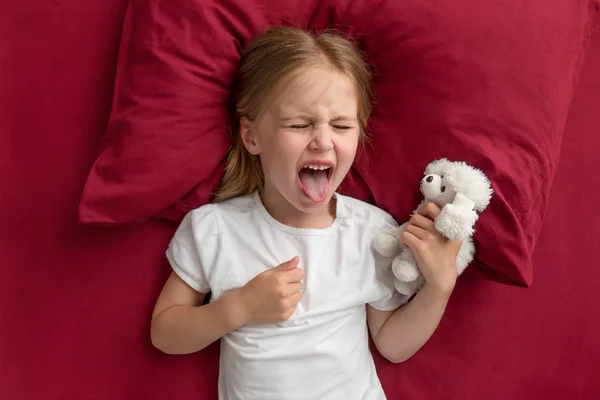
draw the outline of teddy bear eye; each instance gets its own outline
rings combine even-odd
[[[444,175],[441,175],[440,178],[443,179],[444,177]]]
[[[446,187],[444,186],[441,187],[441,192],[445,192]]]

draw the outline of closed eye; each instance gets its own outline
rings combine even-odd
[[[294,130],[300,130],[308,128],[311,125],[309,124],[299,124],[295,125],[291,125],[288,127]]]
[[[342,125],[334,125],[332,126],[336,129],[343,130],[347,130],[352,129],[352,126]]]

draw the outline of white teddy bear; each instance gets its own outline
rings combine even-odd
[[[420,189],[425,198],[417,208],[415,212],[429,202],[434,202],[442,211],[435,220],[435,228],[446,237],[452,240],[463,240],[456,262],[459,276],[473,259],[475,250],[472,237],[474,231],[473,227],[478,218],[477,212],[483,211],[488,205],[493,193],[489,180],[481,171],[463,162],[452,162],[444,158],[432,162],[427,166],[424,176],[420,183]],[[424,280],[419,270],[414,257],[410,249],[402,244],[400,240],[401,234],[410,222],[406,222],[397,228],[377,235],[374,241],[374,247],[376,251],[385,257],[394,258],[392,268],[395,278],[395,287],[402,294],[411,295],[419,291],[424,284]]]

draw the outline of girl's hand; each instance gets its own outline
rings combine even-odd
[[[244,316],[244,324],[266,324],[286,321],[294,312],[297,304],[302,298],[300,291],[302,287],[301,280],[304,276],[304,271],[297,267],[299,260],[297,256],[292,259],[257,275],[239,290],[240,298]]]
[[[435,204],[430,202],[417,211],[418,212],[411,217],[410,222],[401,236],[402,241],[410,248],[414,255],[420,270],[427,284],[431,285],[446,293],[451,293],[454,288],[457,277],[456,257],[463,241],[451,241],[438,232],[434,226],[434,221],[441,211]]]

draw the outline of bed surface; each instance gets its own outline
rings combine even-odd
[[[77,206],[85,179],[94,158],[110,111],[111,90],[125,1],[97,2],[95,9],[87,10],[82,2],[60,11],[50,5],[11,14],[10,23],[0,25],[0,398],[12,400],[60,399],[216,399],[218,344],[190,356],[167,356],[152,348],[149,337],[150,313],[169,269],[163,253],[176,226],[168,222],[153,221],[125,228],[88,227],[77,224]],[[597,159],[600,154],[600,34],[596,33],[592,40],[571,109],[544,226],[534,254],[534,282],[529,289],[504,286],[479,279],[473,272],[461,277],[441,325],[430,342],[408,362],[393,366],[377,356],[378,370],[389,399],[599,399],[600,335],[600,272],[595,253],[599,244],[600,170]],[[74,18],[80,22],[64,24]]]

